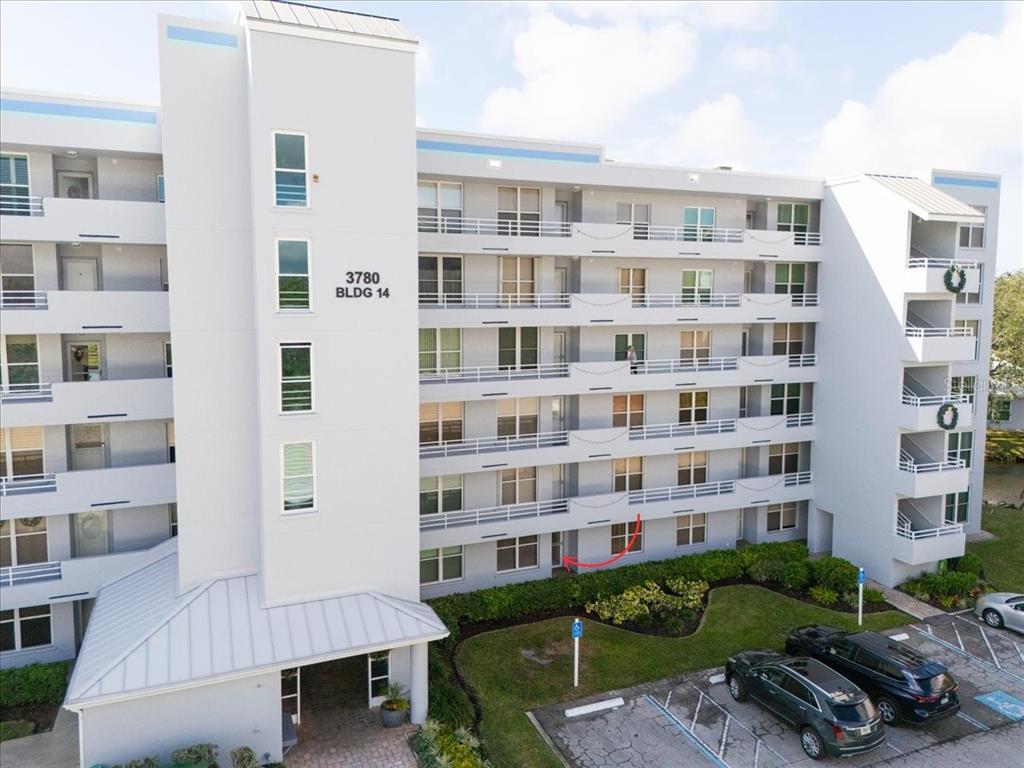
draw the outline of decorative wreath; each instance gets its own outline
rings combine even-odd
[[[963,291],[967,279],[966,272],[964,268],[954,263],[945,271],[943,279],[946,289],[951,292],[957,294]]]
[[[955,429],[958,423],[959,417],[958,410],[954,404],[947,403],[939,407],[937,414],[937,423],[942,429],[949,430]]]

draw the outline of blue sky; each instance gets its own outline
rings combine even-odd
[[[999,269],[1021,268],[1021,87],[1008,73],[1024,71],[1021,5],[986,2],[911,3],[499,2],[323,2],[318,4],[399,18],[421,42],[417,89],[418,121],[431,127],[564,138],[605,144],[614,159],[702,166],[728,163],[743,169],[831,175],[856,170],[926,174],[933,165],[1003,174]],[[155,24],[157,12],[230,20],[230,2],[20,2],[5,0],[0,6],[0,71],[5,86],[76,92],[154,103],[159,101]]]

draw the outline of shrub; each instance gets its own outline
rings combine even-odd
[[[455,730],[429,719],[410,739],[410,745],[421,768],[484,768],[488,765],[478,753],[479,741],[467,729],[461,728]]]
[[[857,589],[857,581],[859,570],[854,564],[842,558],[827,556],[811,562],[813,577],[815,583],[840,593]]]
[[[885,595],[881,590],[866,587],[863,592],[863,598],[865,603],[877,604],[885,602]]]
[[[68,673],[68,665],[66,661],[50,663],[37,663],[15,668],[0,670],[0,701],[4,706],[12,707],[36,704],[45,705],[58,705],[63,701]]]
[[[701,580],[695,581],[688,581],[681,578],[667,580],[666,585],[671,592],[682,599],[684,608],[694,611],[702,609],[704,596],[709,591],[709,584],[705,581]]]
[[[763,560],[774,560],[788,562],[805,561],[808,556],[808,549],[805,544],[798,542],[766,542],[737,550],[739,561],[749,576],[749,569],[757,562]]]
[[[786,565],[785,561],[765,558],[754,561],[747,570],[748,576],[757,583],[781,583]]]
[[[216,745],[209,743],[201,743],[177,750],[171,753],[172,762],[179,765],[199,765],[216,766],[216,761],[217,749]]]
[[[675,616],[670,616],[664,620],[663,627],[665,632],[670,635],[682,635],[686,628],[686,623],[681,617]]]
[[[859,602],[859,596],[857,591],[848,591],[842,594],[842,602],[852,609],[857,609]]]
[[[977,578],[974,574],[947,570],[942,573],[932,573],[924,574],[921,578],[921,588],[935,598],[953,596],[962,598],[968,596],[977,583]]]
[[[982,577],[984,574],[983,562],[979,556],[973,553],[969,552],[958,558],[951,559],[951,566],[953,571],[972,574],[978,578]]]
[[[810,588],[809,593],[812,599],[817,603],[824,606],[830,606],[835,604],[838,600],[838,593],[830,588],[819,585]]]
[[[0,742],[19,738],[30,735],[34,732],[35,725],[31,722],[22,720],[0,721]]]
[[[123,765],[115,765],[111,768],[157,768],[161,765],[159,756],[151,756],[147,757],[135,759]]]
[[[781,582],[784,587],[794,590],[803,590],[812,582],[812,573],[810,563],[806,560],[785,562],[782,572]]]
[[[475,717],[475,711],[467,693],[458,683],[448,663],[435,644],[431,644],[428,657],[429,691],[428,711],[432,720],[455,729],[473,724]]]
[[[260,768],[260,764],[254,751],[249,746],[241,746],[231,751],[230,756],[231,756],[232,768]]]
[[[647,622],[654,616],[667,617],[685,610],[693,610],[688,606],[695,602],[698,607],[707,585],[702,583],[696,584],[686,597],[667,594],[656,582],[648,581],[643,584],[630,587],[620,594],[601,599],[587,604],[586,610],[597,615],[603,620],[618,625],[629,622]],[[695,600],[694,597],[702,584],[703,586]]]

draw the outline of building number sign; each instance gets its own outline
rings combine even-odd
[[[377,298],[382,299],[390,297],[390,288],[380,285],[381,277],[379,272],[359,271],[346,271],[345,285],[336,287],[336,297],[348,299],[364,299]]]

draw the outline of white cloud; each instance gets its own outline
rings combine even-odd
[[[675,1],[661,0],[601,0],[591,1],[571,0],[567,2],[556,2],[549,4],[555,7],[563,8],[579,18],[619,21],[626,19],[680,19],[694,25],[706,27],[731,27],[756,28],[765,26],[776,17],[777,4],[773,2],[746,2],[738,0]]]
[[[721,55],[722,61],[726,66],[745,73],[760,72],[790,72],[798,69],[800,58],[798,52],[795,47],[788,43],[784,42],[774,47],[754,47],[734,44],[724,48]]]
[[[611,126],[646,99],[669,88],[691,69],[697,53],[697,38],[693,31],[675,20],[648,27],[632,18],[617,24],[598,26],[570,23],[547,11],[531,15],[526,27],[514,37],[514,64],[523,81],[518,87],[500,87],[486,98],[479,123],[485,131],[582,139],[603,139]]]

